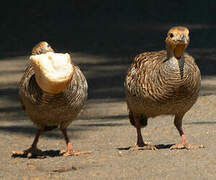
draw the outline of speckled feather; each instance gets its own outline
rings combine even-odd
[[[45,92],[40,88],[36,82],[35,78],[35,74],[31,63],[29,63],[19,84],[19,94],[21,102],[26,112],[35,125],[40,129],[44,130],[50,126],[59,126],[62,128],[66,128],[77,116],[83,107],[85,102],[87,98],[87,91],[88,87],[87,82],[84,76],[79,67],[74,65],[74,73],[70,83],[66,90],[58,94],[50,94]]]
[[[141,115],[147,117],[153,117],[164,114],[183,115],[189,110],[196,101],[198,97],[198,93],[200,88],[200,84],[201,78],[199,69],[196,64],[192,56],[184,52],[184,58],[179,61],[173,57],[172,61],[167,59],[167,53],[164,49],[163,51],[147,52],[140,54],[135,57],[133,62],[129,68],[125,81],[126,95],[127,104],[130,111],[135,115]]]

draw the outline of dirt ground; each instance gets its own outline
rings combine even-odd
[[[123,83],[125,74],[131,59],[127,56],[111,56],[80,53],[78,52],[72,53],[73,60],[78,64],[85,74],[89,84],[89,99],[84,109],[78,118],[68,127],[68,133],[71,139],[73,146],[78,150],[92,150],[92,154],[70,157],[66,157],[58,156],[58,151],[65,148],[65,142],[59,130],[55,130],[42,135],[39,141],[39,148],[46,151],[47,157],[42,159],[38,158],[34,159],[22,158],[11,158],[11,152],[15,150],[22,150],[28,148],[32,142],[36,130],[32,123],[22,110],[18,98],[18,94],[17,83],[21,77],[27,60],[27,56],[7,57],[0,59],[0,133],[0,150],[1,154],[0,163],[0,179],[21,179],[25,180],[30,179],[34,180],[43,179],[77,179],[81,180],[92,179],[146,179],[150,180],[157,179],[215,179],[216,173],[215,152],[216,122],[216,51],[212,48],[203,48],[194,46],[188,48],[190,53],[197,58],[197,62],[202,72],[202,86],[199,99],[190,111],[185,115],[183,128],[188,139],[191,144],[203,144],[206,148],[194,150],[169,150],[170,145],[176,143],[180,142],[180,138],[173,124],[173,117],[165,116],[158,117],[150,120],[148,126],[142,130],[143,134],[144,140],[160,147],[157,151],[137,151],[131,152],[126,149],[136,143],[136,129],[129,124],[127,109],[124,98],[124,90]]]

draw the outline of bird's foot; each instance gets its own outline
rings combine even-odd
[[[43,156],[43,151],[35,147],[30,147],[29,149],[22,151],[13,151],[12,153],[12,157],[26,157],[31,158],[40,156],[43,157],[44,155]]]
[[[157,149],[154,145],[148,144],[142,144],[144,145],[139,146],[141,145],[136,145],[132,147],[129,148],[129,151],[142,150],[157,150]]]
[[[61,150],[60,155],[67,156],[76,156],[84,154],[89,154],[93,151],[81,151],[67,150],[68,151],[64,150]]]
[[[185,149],[189,150],[194,149],[203,148],[205,147],[201,144],[202,145],[191,145],[188,143],[182,144],[184,143],[180,144],[176,144],[171,146],[170,149],[170,150],[179,149]]]

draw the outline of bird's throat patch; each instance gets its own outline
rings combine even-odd
[[[177,45],[174,49],[174,56],[178,59],[180,59],[183,54],[184,50],[185,50],[186,46],[185,44],[181,44]]]

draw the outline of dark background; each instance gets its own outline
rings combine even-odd
[[[90,0],[52,1],[32,1],[28,0],[16,1],[5,1],[4,7],[0,12],[1,16],[0,31],[1,36],[0,43],[0,59],[6,57],[30,55],[32,47],[37,43],[45,40],[58,52],[78,52],[84,55],[94,55],[91,57],[87,56],[84,62],[80,62],[77,56],[75,58],[82,70],[86,73],[90,72],[91,76],[86,75],[89,86],[89,99],[114,97],[119,98],[124,97],[124,78],[128,67],[132,60],[133,56],[144,51],[160,50],[165,48],[164,41],[168,29],[176,25],[180,25],[187,26],[190,30],[190,44],[187,50],[195,59],[201,71],[202,79],[209,78],[216,75],[216,28],[215,24],[216,10],[216,0],[157,0],[111,0],[107,1],[99,0]],[[215,86],[201,86],[204,90],[211,93],[215,93]],[[100,58],[97,62],[93,63],[95,55]],[[113,70],[119,67],[123,67],[117,70]],[[17,97],[17,88],[15,94]]]
[[[164,39],[168,28],[174,25],[187,25],[191,31],[191,47],[197,48],[213,48],[216,41],[215,34],[216,32],[215,25],[216,0],[180,0],[176,1],[170,0],[111,0],[107,1],[99,0],[85,0],[57,1],[32,1],[28,0],[16,1],[5,1],[2,7],[0,29],[1,34],[0,47],[0,56],[25,55],[30,52],[32,47],[41,40],[47,40],[55,49],[74,52],[78,51],[83,52],[99,54],[104,54],[110,56],[121,55],[133,55],[143,50],[162,49],[164,46]]]

